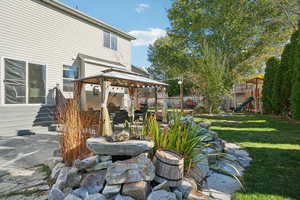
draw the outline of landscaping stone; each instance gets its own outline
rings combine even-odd
[[[150,159],[145,155],[147,154],[142,154],[138,156],[124,161],[119,161],[114,163],[110,166],[108,168],[106,176],[106,180],[108,184],[116,184],[129,183],[141,181],[151,181],[154,179],[155,175],[155,168],[153,164]]]
[[[208,156],[208,160],[209,164],[212,164],[216,162],[217,158],[217,156],[215,154],[221,153],[219,152],[215,149],[211,147],[205,147],[201,152],[201,154],[203,154]]]
[[[107,161],[112,160],[112,156],[106,155],[97,155],[98,159],[98,162],[103,162]]]
[[[94,166],[98,163],[98,157],[96,156],[91,156],[93,157],[89,157],[83,160],[75,160],[74,162],[74,166],[80,170],[83,169],[90,168]]]
[[[221,159],[223,160],[218,160],[218,162],[210,167],[213,169],[223,171],[230,174],[237,176],[242,176],[244,169],[244,168],[240,166],[238,162],[231,162],[227,160]]]
[[[53,188],[56,188],[62,190],[66,187],[67,181],[67,177],[70,170],[70,168],[68,167],[63,167],[60,171],[60,172],[57,178],[56,182],[53,186]]]
[[[195,179],[197,183],[202,184],[203,179],[209,175],[210,170],[208,160],[206,157],[200,154],[198,154],[192,159],[198,160],[202,160],[199,162],[189,170],[189,176],[194,178]]]
[[[100,192],[103,188],[105,180],[105,177],[106,171],[103,170],[103,171],[96,173],[87,174],[83,179],[81,183],[81,186],[87,189],[89,194],[94,194]]]
[[[217,134],[213,131],[209,131],[209,133],[205,134],[201,141],[204,142],[208,142],[215,141],[217,138],[218,140],[218,138]]]
[[[115,199],[116,200],[135,200],[135,199],[129,196],[125,196],[118,194]]]
[[[207,181],[205,186],[204,184],[204,188],[211,189],[213,189],[224,193],[231,194],[240,189],[241,186],[240,185],[236,180],[231,177],[221,174],[217,173],[213,173],[212,175],[207,178]]]
[[[199,128],[197,131],[197,135],[200,136],[210,133],[210,130],[209,130],[205,128]]]
[[[106,197],[104,195],[98,193],[96,194],[90,195],[84,200],[106,200]]]
[[[210,142],[209,143],[210,147],[214,149],[218,152],[221,153],[224,151],[224,144],[222,140],[215,140]]]
[[[241,166],[245,167],[250,165],[251,160],[252,160],[247,151],[240,149],[239,150],[236,146],[232,145],[230,145],[236,147],[234,148],[228,148],[228,144],[227,142],[227,147],[224,148],[226,148],[225,151],[227,153],[227,157],[231,158],[231,160],[233,159],[238,162]]]
[[[184,177],[182,182],[180,186],[176,187],[176,190],[180,191],[182,194],[182,196],[184,199],[188,197],[189,193],[193,190],[197,190],[197,185],[196,181],[192,178],[190,178]]]
[[[62,163],[57,163],[55,167],[53,168],[50,176],[50,180],[55,181],[57,178],[61,170],[65,165]]]
[[[69,187],[65,187],[62,191],[64,194],[68,194],[73,192],[73,188]]]
[[[166,181],[164,181],[158,185],[153,188],[152,191],[163,190],[170,191],[170,188],[168,184],[168,181],[164,180]]]
[[[224,142],[225,144],[225,148],[226,150],[231,149],[238,149],[242,148],[238,145],[233,143]]]
[[[63,161],[62,157],[52,157],[48,159],[45,163],[46,167],[47,165],[52,171],[53,169],[58,163],[62,163]]]
[[[94,171],[106,169],[112,164],[112,162],[110,159],[109,161],[105,161],[105,162],[98,163],[92,167],[91,168],[87,168],[86,171],[91,172],[89,171]]]
[[[225,151],[230,154],[232,154],[238,157],[249,157],[249,153],[247,151],[238,149],[232,149]]]
[[[122,185],[112,185],[106,184],[103,191],[102,192],[103,195],[107,198],[109,198],[120,193],[120,192]]]
[[[147,199],[148,200],[177,200],[176,197],[176,195],[174,193],[168,192],[164,190],[157,190],[159,191],[155,191],[150,194]]]
[[[73,194],[68,194],[66,198],[63,200],[81,200],[81,198]]]
[[[67,177],[66,186],[69,187],[74,188],[72,187],[77,187],[81,184],[80,183],[82,177],[79,173],[78,175],[78,169],[74,167],[72,167],[69,171]]]
[[[100,137],[98,138],[91,138],[87,140],[87,146],[92,152],[96,154],[107,155],[116,155],[120,156],[124,155],[129,156],[136,156],[142,153],[146,152],[150,150],[154,147],[154,143],[151,141],[135,140],[131,140],[120,142],[108,142],[105,137]]]
[[[209,200],[212,199],[208,196],[210,195],[207,195],[201,192],[196,190],[192,190],[189,194],[187,198],[187,200]],[[219,199],[222,200],[224,199]]]
[[[79,188],[73,191],[73,194],[76,195],[76,196],[82,198],[80,199],[85,199],[89,196],[87,188],[83,187]]]
[[[204,194],[206,194],[216,200],[230,200],[232,199],[230,194],[227,194],[216,190],[210,189],[211,190],[203,191]]]
[[[65,197],[64,193],[59,189],[55,188],[52,188],[49,193],[48,195],[48,199],[51,200],[63,200]]]
[[[175,190],[174,193],[176,196],[177,200],[183,200],[183,193],[178,190]]]
[[[111,138],[113,142],[120,142],[129,140],[130,136],[129,132],[124,130],[119,133],[114,134]]]
[[[208,128],[213,124],[211,122],[200,122],[199,125],[203,128],[209,129]]]
[[[245,167],[249,166],[252,159],[249,157],[242,157],[238,159],[238,163],[242,164],[240,165],[244,167]]]
[[[150,191],[150,183],[145,181],[141,181],[137,182],[124,184],[122,190],[122,194],[128,196],[132,197],[137,200],[145,200],[147,197]]]
[[[231,154],[226,154],[225,153],[224,158],[231,161],[238,161],[238,158],[235,156]]]

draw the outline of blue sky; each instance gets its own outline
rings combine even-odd
[[[139,66],[143,66],[148,67],[150,64],[147,59],[147,53],[148,45],[158,38],[164,35],[167,27],[169,27],[169,21],[167,17],[167,10],[171,5],[171,0],[58,0],[74,8],[77,6],[80,11],[111,25],[131,34],[138,38],[133,42],[132,53],[132,64]]]

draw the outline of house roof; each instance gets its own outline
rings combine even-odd
[[[80,53],[79,52],[78,57],[86,62],[95,63],[105,66],[110,67],[115,67],[126,68],[126,66],[119,62],[118,62],[107,60],[104,59],[91,56]]]
[[[129,40],[134,40],[137,39],[133,36],[119,29],[105,23],[99,20],[87,15],[64,4],[59,2],[56,0],[40,0],[40,1],[57,8],[67,13],[77,17],[88,22],[105,29],[109,31],[113,32]]]
[[[132,65],[131,68],[132,66],[132,71],[137,73],[146,77],[149,77],[150,75],[144,67],[139,67]]]
[[[168,84],[144,77],[143,76],[139,74],[125,69],[117,68],[109,68],[111,69],[104,70],[101,74],[93,76],[86,77],[74,80],[76,82],[80,82],[88,84],[101,84],[102,81],[110,81],[112,86],[125,87],[166,87],[169,85]]]

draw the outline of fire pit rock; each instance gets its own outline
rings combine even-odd
[[[99,155],[124,156],[136,156],[142,153],[146,152],[150,150],[154,147],[154,143],[152,141],[136,140],[131,140],[120,142],[110,142],[104,137],[101,137],[97,138],[91,138],[87,140],[87,145],[90,150],[94,153]]]

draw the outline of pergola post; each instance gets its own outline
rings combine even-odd
[[[167,123],[168,121],[168,107],[166,99],[166,94],[165,89],[164,87],[163,98],[164,96],[163,101],[163,108],[162,112],[163,118],[163,123]]]
[[[106,81],[100,80],[101,88],[101,93],[100,97],[101,109],[100,126],[100,135],[105,136],[111,136],[112,134],[112,129],[108,111],[107,106],[108,96],[110,91],[110,87],[111,83],[108,81]]]
[[[81,107],[83,106],[82,94],[86,92],[85,91],[84,83],[80,82],[74,82],[74,91],[73,98],[76,102],[78,106],[79,105],[82,111],[85,108]]]
[[[157,115],[158,109],[158,93],[157,95],[158,90],[156,86],[155,88],[155,112]]]
[[[99,96],[100,104],[100,111],[99,126],[99,136],[102,136],[103,134],[103,123],[104,125],[103,116],[103,108],[102,104],[103,104],[104,95],[102,85],[103,87],[103,81],[101,80],[99,80],[100,88],[101,86],[101,91]]]

